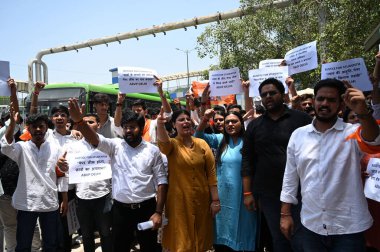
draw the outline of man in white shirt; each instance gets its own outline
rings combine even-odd
[[[98,135],[84,122],[78,105],[76,100],[69,100],[69,109],[71,117],[88,142],[110,156],[111,160],[112,174],[112,195],[114,200],[113,211],[113,220],[112,227],[114,252],[121,252],[129,251],[134,239],[134,232],[137,232],[137,236],[140,246],[140,251],[147,252],[162,251],[157,241],[157,230],[160,226],[162,222],[162,213],[166,199],[167,187],[167,177],[160,152],[158,148],[142,139],[142,134],[145,123],[144,117],[139,114],[132,112],[125,112],[122,117],[121,124],[124,139],[107,139],[100,135]],[[153,221],[153,226],[152,230],[140,231],[136,231],[138,223],[147,221],[149,220]]]
[[[281,195],[282,206],[281,211],[281,230],[288,239],[292,236],[293,220],[291,216],[291,205],[298,203],[296,196],[299,184],[301,188],[302,200],[301,221],[303,226],[301,230],[294,235],[302,237],[302,243],[303,251],[335,251],[356,252],[365,251],[365,245],[363,232],[372,225],[372,219],[368,210],[367,203],[363,191],[360,168],[360,159],[363,155],[356,140],[346,138],[355,132],[361,124],[360,138],[368,145],[380,145],[379,127],[367,108],[364,95],[361,91],[353,88],[346,88],[343,82],[333,79],[328,79],[318,82],[314,89],[316,117],[311,124],[300,128],[294,131],[289,142],[287,152],[287,161]],[[360,117],[360,125],[345,124],[338,116],[339,111],[343,109],[344,103]]]
[[[1,152],[16,162],[19,167],[19,176],[16,190],[13,195],[12,200],[13,207],[18,210],[17,215],[17,232],[16,236],[17,242],[16,251],[30,251],[32,242],[33,235],[36,224],[37,218],[39,218],[42,235],[44,251],[55,251],[57,246],[58,213],[57,179],[55,169],[61,151],[59,146],[53,141],[45,140],[45,135],[47,131],[48,119],[46,115],[37,114],[29,116],[26,122],[29,126],[29,131],[32,137],[31,141],[14,143],[13,135],[16,117],[12,105],[11,110],[11,121],[5,135],[1,140]]]
[[[102,251],[105,252],[112,252],[111,216],[111,183],[110,179],[109,179],[92,182],[79,183],[75,185],[76,189],[77,203],[77,214],[81,230],[83,240],[84,252],[91,252],[95,251],[94,231],[98,230],[100,235]],[[94,147],[84,139],[67,145],[67,157],[73,153],[87,153],[94,150]],[[82,118],[95,133],[99,127],[99,117],[95,114],[87,114]]]

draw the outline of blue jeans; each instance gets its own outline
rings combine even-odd
[[[334,235],[330,235],[326,236],[315,233],[302,226],[299,235],[303,242],[302,247],[305,252],[366,252],[365,243],[364,232],[356,233],[352,234]]]
[[[77,201],[77,214],[82,234],[84,250],[86,252],[91,252],[95,251],[95,240],[94,233],[97,229],[99,231],[102,250],[104,252],[112,252],[112,248],[111,217],[111,213],[110,198],[109,194],[99,198],[86,200],[78,198]]]
[[[259,205],[259,209],[264,215],[267,222],[268,227],[272,237],[273,247],[273,252],[285,252],[300,251],[301,241],[298,237],[298,233],[301,227],[300,216],[301,202],[297,205],[292,205],[292,215],[294,222],[294,234],[290,241],[285,238],[280,229],[280,219],[281,205],[280,198],[275,196],[261,195],[255,195],[255,199],[258,200]]]
[[[53,211],[49,212],[34,212],[18,210],[17,215],[17,226],[16,237],[17,243],[15,251],[20,252],[30,252],[33,238],[34,231],[36,226],[37,218],[39,218],[40,225],[42,236],[43,244],[43,248],[44,252],[55,252],[57,248],[57,235],[58,226],[59,214],[58,210]]]

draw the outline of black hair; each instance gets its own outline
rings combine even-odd
[[[336,79],[323,79],[325,80],[321,80],[315,85],[314,90],[314,94],[316,97],[319,89],[324,87],[328,87],[337,89],[339,94],[339,99],[341,99],[341,95],[342,95],[346,92],[346,88],[345,84],[341,81]]]
[[[229,106],[228,104],[227,111],[230,111],[228,110],[236,108],[239,109],[240,112],[242,109],[242,107],[240,105],[236,104],[230,104]]]
[[[160,112],[160,110],[156,108],[149,108],[148,110],[150,115],[158,115]]]
[[[142,110],[146,110],[146,105],[144,100],[139,99],[135,100],[132,104],[132,108],[134,106],[140,106],[144,109]]]
[[[177,118],[182,114],[185,114],[190,117],[192,116],[190,115],[189,111],[185,110],[178,110],[174,112],[173,111],[172,120],[171,118],[172,123],[175,123]]]
[[[101,122],[100,121],[100,120],[99,116],[95,113],[88,113],[83,116],[84,117],[94,117],[97,123]]]
[[[138,125],[140,129],[141,134],[142,133],[145,125],[145,120],[144,116],[143,116],[138,113],[133,112],[131,111],[127,110],[123,112],[121,123],[121,126],[124,127],[124,125],[130,122],[137,122]]]
[[[110,97],[106,94],[100,93],[98,93],[94,95],[93,100],[94,103],[104,103],[102,102],[109,104],[110,102]]]
[[[223,138],[217,150],[217,153],[216,158],[217,164],[221,164],[221,158],[223,153],[228,147],[229,142],[230,138],[230,135],[224,130],[223,134]],[[241,129],[239,133],[239,137],[243,137],[244,133],[245,133],[244,120],[241,114],[237,112],[233,111],[229,111],[225,116],[225,118],[230,115],[234,115],[237,116],[241,124]]]
[[[225,107],[218,105],[217,105],[213,107],[213,109],[215,112],[218,111],[222,111],[224,114],[226,111]]]
[[[46,114],[42,114],[39,113],[31,115],[26,119],[26,124],[29,125],[34,125],[38,122],[41,121],[45,122],[46,125],[49,126],[49,121],[50,121],[47,115]]]
[[[263,87],[263,86],[271,84],[275,86],[278,91],[282,94],[286,93],[285,92],[285,89],[283,83],[277,79],[273,78],[269,78],[265,80],[260,84],[259,88],[259,92],[261,95],[261,91]]]
[[[70,115],[69,112],[69,111],[67,107],[62,105],[57,106],[59,107],[53,107],[51,110],[51,115],[52,117],[55,113],[60,112],[64,113],[68,116]]]
[[[257,114],[261,114],[261,115],[265,113],[265,109],[264,106],[260,105],[256,105],[256,112]]]
[[[300,94],[301,102],[302,102],[308,99],[313,99],[314,97],[314,95],[312,94],[306,93],[301,95]]]

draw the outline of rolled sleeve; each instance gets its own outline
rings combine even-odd
[[[153,173],[156,185],[167,184],[168,184],[167,174],[165,168],[162,158],[161,154],[157,149],[157,153],[156,151],[154,161],[153,168]]]
[[[174,141],[173,139],[169,139],[169,142],[163,142],[159,140],[158,141],[158,146],[160,150],[163,154],[168,155],[172,152],[174,146],[173,145],[173,141]]]

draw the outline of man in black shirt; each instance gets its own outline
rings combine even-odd
[[[290,109],[284,104],[285,89],[282,83],[276,79],[271,78],[262,82],[259,87],[260,96],[266,111],[263,115],[254,120],[248,125],[244,139],[242,154],[242,170],[244,197],[244,203],[248,210],[252,210],[256,207],[255,199],[267,222],[272,238],[274,251],[292,251],[292,247],[296,249],[295,241],[290,243],[282,234],[279,227],[281,203],[280,202],[280,195],[283,177],[286,164],[286,155],[287,145],[291,135],[294,130],[300,127],[311,123],[311,117],[303,112]],[[294,219],[299,221],[299,209],[294,208]]]

